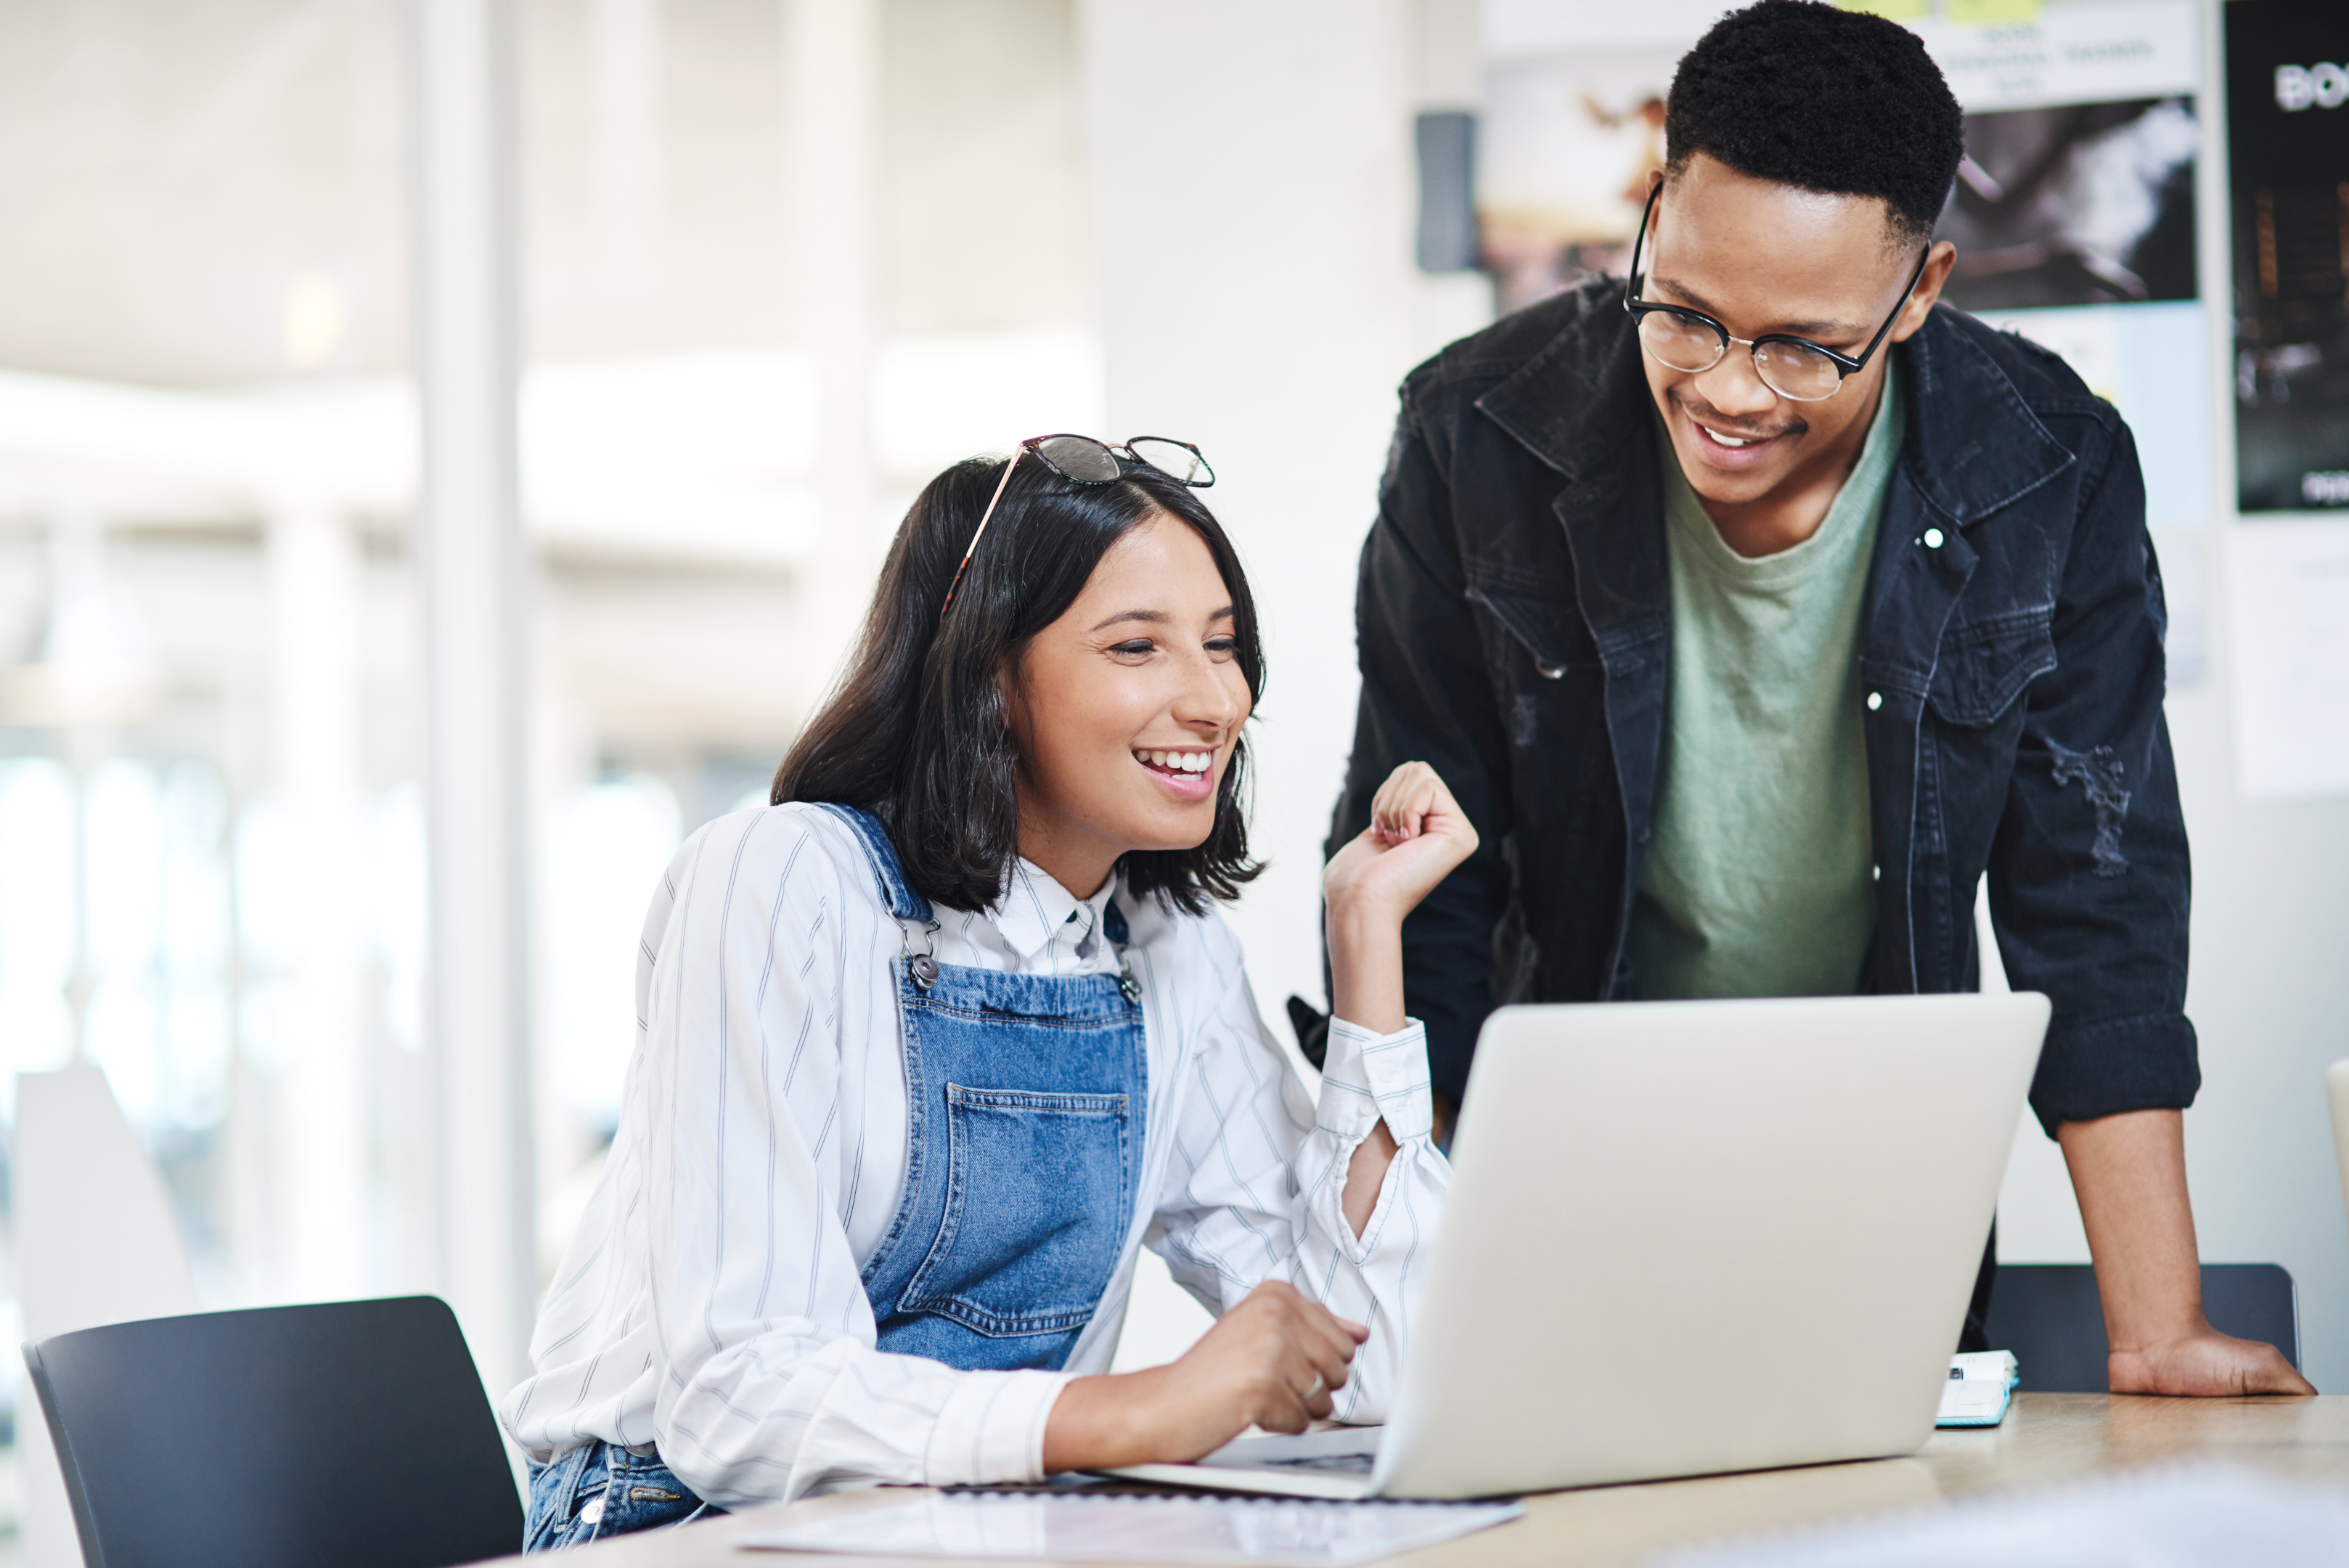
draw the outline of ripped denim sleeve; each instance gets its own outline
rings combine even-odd
[[[2115,877],[2127,874],[2129,865],[2120,849],[2121,832],[2131,793],[2121,785],[2125,768],[2116,752],[2110,746],[2096,746],[2085,753],[2075,752],[2051,742],[2049,746],[2054,757],[2054,782],[2059,789],[2078,782],[2095,813],[2095,831],[2090,851],[2095,877]]]

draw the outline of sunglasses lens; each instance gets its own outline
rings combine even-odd
[[[1135,457],[1186,485],[1203,486],[1213,483],[1214,475],[1204,459],[1188,446],[1169,440],[1143,437],[1130,442],[1130,449]]]
[[[1036,449],[1059,472],[1071,480],[1088,483],[1104,483],[1117,479],[1120,473],[1117,460],[1105,445],[1090,438],[1071,435],[1056,435],[1038,442]]]

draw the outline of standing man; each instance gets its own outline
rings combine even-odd
[[[1590,282],[1454,345],[1410,376],[1358,588],[1361,708],[1333,846],[1361,829],[1377,784],[1405,759],[1432,763],[1478,829],[1483,846],[1404,925],[1409,1008],[1425,1023],[1438,1098],[1461,1093],[1482,1019],[1501,1002],[1971,991],[1980,982],[1972,904],[1983,874],[2008,974],[2054,1002],[2031,1105],[2065,1153],[2096,1265],[2116,1392],[2313,1392],[2273,1347],[2217,1334],[2203,1316],[2179,1115],[2200,1081],[2185,992],[2189,863],[2164,716],[2163,600],[2130,431],[2057,357],[1936,305],[1955,250],[1930,239],[1963,149],[1961,110],[1916,36],[1886,19],[1799,0],[1765,0],[1724,18],[1681,61],[1667,105],[1668,165],[1652,188],[1630,282]]]

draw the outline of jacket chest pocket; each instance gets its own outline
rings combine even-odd
[[[990,1338],[1067,1333],[1089,1323],[1115,1267],[1129,1222],[1130,1108],[1128,1096],[983,1089],[949,1083],[946,1087],[948,1184],[939,1231],[898,1303],[902,1310],[932,1313]]]
[[[1506,663],[1512,658],[1526,659],[1531,673],[1545,680],[1558,680],[1576,667],[1597,667],[1599,657],[1572,605],[1561,599],[1471,585],[1464,597],[1484,610],[1503,635],[1498,647],[1504,658],[1494,662]]]
[[[2058,667],[2051,635],[2051,607],[2022,611],[1954,629],[1939,652],[1927,700],[1937,714],[1948,723],[1971,729],[1988,729],[2010,710],[2033,680]]]
[[[1560,727],[1554,720],[1546,723],[1544,715],[1572,689],[1603,681],[1603,665],[1575,606],[1557,598],[1473,586],[1466,590],[1466,598],[1483,611],[1487,668],[1494,675],[1510,743],[1522,751],[1538,747],[1545,731]]]

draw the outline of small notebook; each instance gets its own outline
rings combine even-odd
[[[1524,1512],[1519,1503],[1344,1502],[1289,1499],[1041,1492],[948,1491],[910,1495],[905,1502],[814,1518],[738,1539],[739,1548],[905,1557],[1010,1558],[1023,1561],[1265,1565],[1268,1568],[1340,1568],[1424,1548],[1516,1519]]]
[[[1994,1427],[2002,1423],[2019,1379],[2019,1365],[2011,1351],[1999,1351],[1953,1355],[1948,1380],[1941,1394],[1936,1425],[1942,1428]]]

